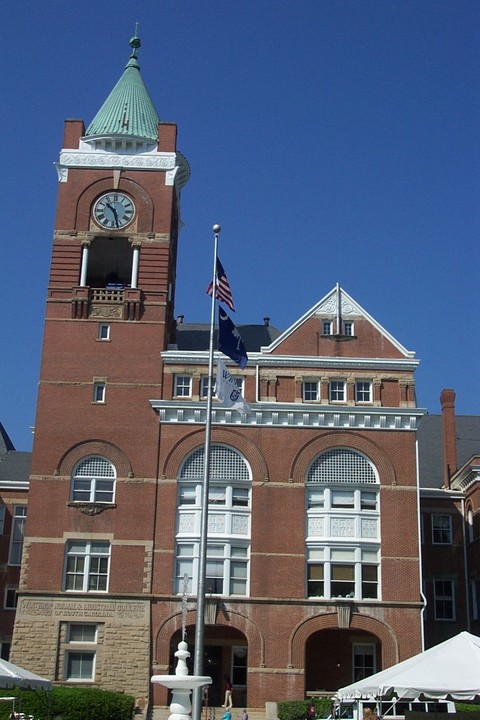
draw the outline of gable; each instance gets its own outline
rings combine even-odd
[[[262,354],[351,358],[408,359],[414,358],[414,352],[406,350],[401,344],[342,289],[338,285],[267,347],[262,347]]]

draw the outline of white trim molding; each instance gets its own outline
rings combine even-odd
[[[400,408],[370,408],[367,412],[364,408],[348,407],[310,406],[312,405],[267,402],[269,403],[250,403],[250,413],[242,413],[214,405],[212,411],[212,422],[217,425],[236,425],[258,427],[300,427],[375,430],[416,431],[420,420],[426,411],[422,409]],[[206,419],[206,402],[156,400],[152,399],[149,404],[158,415],[161,423],[170,424],[205,425]]]

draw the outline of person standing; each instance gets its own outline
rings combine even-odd
[[[225,675],[225,698],[223,706],[226,710],[231,710],[233,706],[232,692],[233,688],[229,676]]]

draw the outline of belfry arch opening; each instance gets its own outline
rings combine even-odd
[[[128,238],[114,237],[96,237],[92,242],[89,253],[86,284],[93,288],[103,288],[111,286],[126,287],[131,284],[133,255],[133,250]]]

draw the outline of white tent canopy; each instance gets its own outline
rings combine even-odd
[[[0,688],[8,688],[19,687],[25,689],[34,689],[51,690],[53,684],[48,680],[43,678],[31,672],[0,658]]]
[[[334,697],[336,703],[361,699],[373,700],[395,697],[406,700],[419,699],[470,701],[480,699],[480,638],[466,632],[462,632],[456,636],[398,664],[364,679],[339,689]]]

